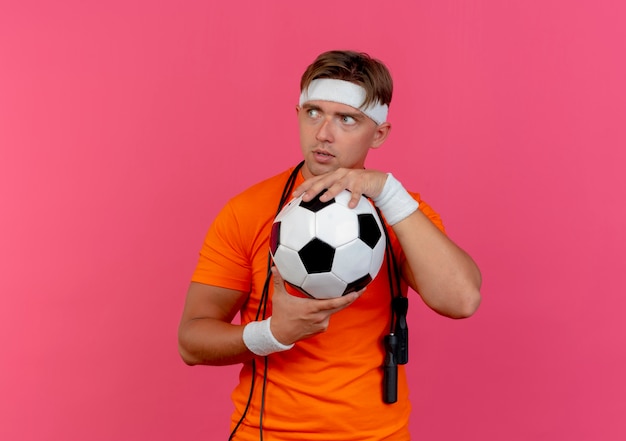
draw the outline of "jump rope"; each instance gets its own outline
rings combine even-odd
[[[385,357],[383,367],[382,399],[387,404],[394,404],[397,400],[397,377],[398,365],[408,363],[408,327],[406,317],[408,309],[408,298],[402,295],[399,268],[392,247],[387,228],[383,220],[383,216],[379,209],[374,207],[381,221],[386,240],[386,256],[391,302],[390,309],[391,313],[389,334],[384,336]],[[264,283],[261,298],[255,316],[255,321],[266,319],[267,306],[271,276],[272,258],[268,251],[266,279]],[[290,175],[284,187],[275,216],[279,214],[285,204],[289,200],[294,188],[298,173],[304,164],[303,160],[294,169]],[[228,439],[233,440],[238,429],[245,419],[251,404],[257,376],[256,359],[253,358],[250,390],[245,408],[240,418],[231,433]],[[263,419],[265,404],[265,393],[267,384],[268,362],[268,356],[264,356],[262,381],[261,404],[259,414],[259,440],[263,441]]]

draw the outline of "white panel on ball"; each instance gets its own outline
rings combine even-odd
[[[386,241],[385,237],[383,236],[373,249],[372,256],[371,266],[369,272],[373,279],[375,278],[379,271],[383,263],[385,257]]]
[[[330,272],[325,273],[309,274],[304,282],[301,286],[308,294],[318,299],[333,298],[340,296],[345,290],[348,284]]]
[[[335,257],[333,261],[332,272],[345,281],[351,282],[360,278],[369,273],[370,273],[372,260],[372,250],[363,242],[359,240],[355,240],[350,243],[342,246],[335,250]]]
[[[280,235],[280,243],[285,246],[293,250],[299,250],[311,240],[315,237],[315,213],[312,212],[297,205],[294,209],[289,211],[286,215],[282,217]]]
[[[324,212],[322,217],[321,215],[316,216],[316,234],[318,238],[335,248],[352,241],[358,238],[358,234],[359,228],[357,215],[351,209],[336,203],[325,207],[320,213]]]
[[[280,245],[273,258],[276,266],[284,279],[290,283],[294,284],[297,286],[301,286],[307,275],[307,271],[299,257],[298,252]]]

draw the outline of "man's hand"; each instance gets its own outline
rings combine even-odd
[[[272,268],[274,290],[272,300],[272,310],[271,331],[275,338],[282,344],[289,345],[298,341],[326,331],[329,325],[331,315],[351,305],[366,289],[350,293],[338,298],[328,299],[315,299],[293,296],[286,291],[283,278],[275,267]]]
[[[294,191],[293,196],[296,197],[303,195],[303,200],[308,202],[325,189],[327,189],[326,193],[320,196],[320,201],[325,202],[333,198],[343,190],[348,190],[353,194],[348,205],[351,208],[356,207],[362,195],[372,198],[377,197],[382,191],[387,178],[387,174],[379,171],[373,170],[340,168],[334,171],[308,179],[304,182]]]

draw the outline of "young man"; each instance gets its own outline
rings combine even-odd
[[[348,51],[332,51],[320,55],[302,75],[300,100],[296,109],[304,161],[300,169],[293,168],[253,186],[232,199],[219,214],[208,232],[187,296],[179,331],[179,350],[186,364],[222,365],[243,363],[240,380],[232,395],[235,407],[232,419],[232,440],[267,440],[409,440],[408,421],[410,410],[404,365],[398,368],[397,401],[386,404],[382,394],[384,349],[384,337],[389,333],[392,320],[390,282],[385,263],[374,281],[365,290],[332,299],[318,300],[289,295],[280,274],[274,269],[268,274],[268,255],[271,224],[280,206],[294,196],[302,195],[305,201],[328,189],[320,198],[327,201],[346,188],[353,193],[353,207],[361,194],[370,197],[383,214],[401,281],[403,297],[410,286],[430,308],[447,317],[460,318],[472,316],[480,302],[481,274],[472,259],[445,235],[439,216],[415,193],[409,193],[391,174],[363,168],[369,149],[382,146],[391,129],[386,117],[392,94],[392,80],[385,65],[365,54]],[[230,323],[240,311],[242,325]]]

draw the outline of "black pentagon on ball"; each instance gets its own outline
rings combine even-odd
[[[367,214],[358,214],[359,230],[359,238],[371,248],[374,249],[374,248],[380,239],[382,235],[379,227],[376,220],[372,214],[367,213]]]
[[[327,206],[336,202],[334,198],[326,202],[322,202],[319,200],[320,196],[326,192],[326,189],[321,192],[314,198],[308,202],[302,201],[300,202],[300,206],[309,210],[315,213],[318,212]]]
[[[280,231],[281,222],[279,221],[280,222],[275,222],[272,226],[270,238],[270,248],[272,255],[275,255],[279,245]]]
[[[351,292],[358,291],[366,287],[373,280],[370,274],[368,274],[348,284],[342,295],[342,296],[347,294]]]
[[[298,253],[303,264],[309,274],[322,273],[331,271],[335,250],[333,247],[322,241],[316,238],[307,243]]]

